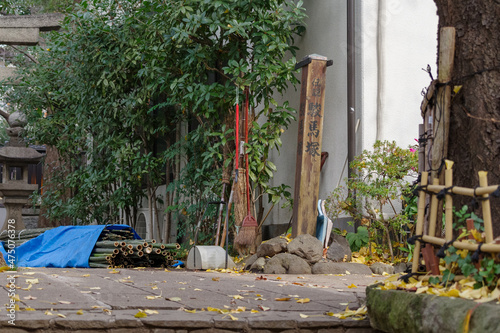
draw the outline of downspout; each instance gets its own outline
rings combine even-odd
[[[356,94],[355,65],[355,0],[347,0],[347,118],[348,154],[347,158],[348,168],[348,178],[353,177],[353,171],[350,163],[355,159],[356,150]],[[360,221],[355,220],[354,226],[355,232],[360,225]],[[354,190],[351,194],[354,200],[354,204],[356,204],[356,193]]]
[[[384,56],[383,52],[384,40],[384,24],[385,26],[384,16],[386,11],[385,8],[385,0],[378,0],[377,23],[377,43],[376,47],[377,61],[377,98],[376,121],[376,140],[381,140],[382,138],[383,123],[384,91],[385,90],[384,83]]]
[[[356,99],[355,63],[355,0],[347,0],[347,114],[348,130],[347,128],[348,136],[348,178],[350,178],[352,173],[351,163],[354,159],[356,151],[356,137],[355,133],[356,121],[356,107],[355,103]]]

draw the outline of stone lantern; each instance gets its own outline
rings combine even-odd
[[[26,228],[22,219],[22,209],[28,202],[29,198],[38,188],[38,184],[29,184],[28,173],[28,166],[31,164],[36,164],[41,160],[44,155],[31,148],[27,147],[24,141],[20,135],[26,122],[24,115],[17,111],[11,114],[1,111],[0,114],[6,119],[10,127],[6,129],[10,139],[4,147],[0,148],[0,163],[2,163],[2,179],[0,185],[0,194],[3,198],[3,202],[6,208],[6,219],[3,226],[2,231],[8,229],[8,220],[15,220],[15,230],[21,230]]]

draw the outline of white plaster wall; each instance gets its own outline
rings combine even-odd
[[[362,77],[360,92],[363,98],[360,110],[362,121],[362,149],[369,149],[377,139],[382,140],[395,140],[399,146],[404,147],[415,143],[414,138],[418,138],[418,124],[422,121],[419,107],[422,100],[421,91],[430,84],[430,76],[421,69],[430,64],[436,77],[437,32],[438,18],[436,14],[436,6],[432,0],[411,1],[407,0],[384,0],[382,1],[363,1],[361,13],[361,33],[357,32],[357,41],[361,41],[362,47],[362,61],[360,69]],[[381,6],[380,20],[381,44],[381,52],[377,53],[377,24],[380,4]],[[377,77],[379,70],[383,81],[378,83]],[[377,97],[380,93],[380,100],[377,106]]]
[[[383,140],[394,140],[403,147],[413,144],[418,132],[418,125],[421,120],[419,107],[422,98],[419,92],[431,82],[428,74],[421,70],[430,63],[435,73],[437,41],[437,18],[435,5],[432,0],[382,0],[385,10],[381,18],[382,45],[381,52],[377,53],[377,25],[379,1],[356,1],[356,67],[357,93],[356,118],[361,120],[357,135],[357,148],[358,154],[364,149],[370,149],[377,138]],[[329,156],[321,173],[319,197],[324,199],[346,175],[347,170],[343,170],[347,156],[347,61],[346,57],[347,35],[346,1],[318,0],[304,0],[304,7],[308,10],[307,30],[303,37],[297,39],[297,61],[314,52],[333,60],[333,65],[327,68],[324,113],[324,124],[322,150],[328,152]],[[297,141],[297,124],[295,121],[283,135],[281,154],[273,153],[271,157],[278,169],[274,179],[274,185],[285,184],[294,187],[295,165]],[[275,208],[266,224],[288,223],[292,210]],[[284,97],[297,110],[299,109],[300,87],[297,91],[290,89]],[[381,94],[379,116],[377,117],[377,97],[379,85]],[[378,63],[381,64],[382,81],[378,82]],[[377,127],[377,118],[382,120]]]

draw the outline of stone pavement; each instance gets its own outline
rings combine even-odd
[[[94,269],[24,268],[15,273],[7,271],[0,273],[1,284],[0,297],[0,332],[7,332],[137,332],[157,332],[176,333],[207,332],[343,332],[356,333],[373,332],[368,320],[339,319],[325,314],[329,312],[338,313],[344,311],[347,305],[353,310],[364,304],[366,286],[382,280],[386,277],[370,275],[263,275],[251,273],[232,273],[217,271],[194,271],[171,269]],[[14,279],[20,307],[13,312],[14,322],[9,316],[9,289]],[[210,308],[233,311],[228,314],[215,311],[206,311]],[[136,317],[140,310],[144,311],[142,319]],[[307,299],[302,304],[296,301]]]

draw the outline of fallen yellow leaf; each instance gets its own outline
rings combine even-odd
[[[148,309],[144,310],[145,313],[150,314],[159,314],[159,312],[155,310],[151,310]]]
[[[212,280],[214,281],[218,281],[221,279],[218,277],[213,277]],[[208,271],[208,270],[207,269],[207,271]]]
[[[143,318],[147,317],[147,314],[143,311],[139,309],[139,312],[134,315],[135,318]]]
[[[310,316],[300,313],[300,317],[303,318],[307,318]]]
[[[172,301],[177,302],[181,301],[181,298],[177,297],[170,297],[172,298],[168,298],[166,299]]]
[[[114,268],[110,271],[108,272],[111,274],[118,274],[121,272],[117,270],[114,269]]]
[[[196,313],[196,310],[194,309],[192,310],[184,309],[185,312],[192,313]]]
[[[146,299],[151,300],[153,300],[161,298],[161,295],[156,295],[158,296],[146,296]]]
[[[292,298],[288,297],[283,297],[285,298],[275,298],[275,301],[288,301]]]
[[[28,284],[30,285],[26,288],[20,288],[23,290],[28,291],[32,288],[32,284]]]
[[[259,313],[259,311],[254,309],[253,309],[249,312],[254,313]]]
[[[66,318],[66,316],[62,314],[57,314],[57,316],[64,318]]]
[[[243,299],[244,297],[240,295],[228,295],[228,296],[233,298],[236,299]]]
[[[46,315],[51,315],[49,316],[53,315],[50,311],[47,310],[43,313]]]
[[[76,314],[79,315],[83,315],[83,310],[81,309],[77,311]]]
[[[36,278],[34,279],[26,279],[26,283],[29,284],[38,284],[39,282],[40,281]]]
[[[356,288],[358,287],[354,284],[352,284],[347,287],[349,288]]]
[[[310,301],[310,299],[308,298],[301,298],[303,299],[299,299],[295,302],[299,303],[303,303],[301,304],[305,303],[309,303]]]
[[[90,274],[85,274],[83,275],[81,276],[83,277],[90,277]]]
[[[34,308],[28,307],[23,310],[27,311],[36,311]]]

